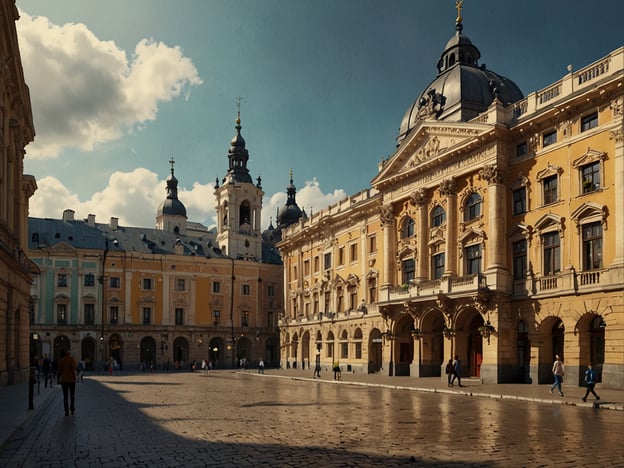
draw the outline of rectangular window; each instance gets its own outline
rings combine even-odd
[[[376,282],[374,281],[370,281],[369,284],[368,293],[369,303],[375,303],[377,300],[377,293]]]
[[[310,274],[310,264],[309,260],[305,260],[304,263],[304,276],[309,276]]]
[[[443,276],[445,268],[445,253],[440,253],[432,256],[432,261],[433,279],[439,279]]]
[[[344,305],[343,298],[343,290],[344,289],[340,288],[337,291],[337,305],[336,312],[340,312],[344,311],[344,308],[343,303]]]
[[[143,278],[142,285],[143,283],[143,290],[152,290],[152,279],[150,278]]]
[[[589,130],[598,126],[598,114],[599,113],[595,112],[586,116],[581,119],[581,132],[583,132]]]
[[[466,264],[467,274],[475,274],[481,272],[481,259],[482,261],[481,252],[481,244],[476,244],[478,245],[467,246],[465,250],[466,256]]]
[[[175,324],[178,325],[183,325],[184,323],[184,309],[182,308],[176,308],[175,311]]]
[[[526,279],[527,265],[527,241],[523,239],[512,244],[513,266],[513,280],[522,280]]]
[[[84,304],[84,321],[85,325],[94,325],[95,306],[94,304]]]
[[[152,311],[150,307],[144,307],[143,310],[143,324],[151,324],[151,311]]]
[[[558,184],[558,175],[553,175],[543,179],[543,195],[544,205],[554,203],[558,201],[558,192],[557,188]]]
[[[583,194],[594,192],[600,188],[600,161],[595,162],[581,167],[582,191]]]
[[[348,358],[348,342],[342,342],[341,345],[341,358],[345,359]]]
[[[176,283],[175,285],[176,291],[185,291],[185,279],[176,279]]]
[[[324,256],[324,269],[326,270],[331,269],[332,264],[331,259],[331,253],[326,253]]]
[[[85,275],[84,280],[84,286],[87,287],[93,287],[95,284],[95,275],[91,273],[89,273]]]
[[[220,282],[214,281],[213,284],[213,293],[220,293]]]
[[[67,287],[67,274],[58,274],[57,277],[57,287]]]
[[[273,328],[274,326],[274,314],[272,311],[268,311],[267,314],[267,325],[269,328]]]
[[[66,304],[57,304],[57,324],[60,325],[66,325],[67,323],[67,318],[66,316],[67,308]]]
[[[402,280],[403,284],[408,285],[411,280],[415,278],[415,263],[414,259],[407,259],[402,262]]]
[[[358,247],[357,243],[355,243],[350,245],[350,261],[353,262],[357,262],[358,258]]]
[[[360,342],[356,342],[355,345],[355,359],[362,359],[362,343]]]
[[[557,134],[556,130],[543,134],[543,147],[546,147],[553,144],[557,142]]]
[[[249,327],[249,312],[247,311],[243,311],[242,313],[241,322],[241,326],[244,327]]]
[[[352,310],[356,310],[358,301],[358,296],[357,291],[358,290],[354,289],[350,292],[350,302],[349,309]]]
[[[520,157],[524,156],[528,154],[528,143],[525,141],[516,146],[516,157]]]
[[[560,272],[560,240],[559,235],[556,231],[551,233],[547,233],[543,235],[543,248],[544,270],[544,275],[549,276],[554,275]]]
[[[326,291],[324,295],[324,312],[330,312],[330,297],[331,299],[330,292],[328,291]]]
[[[513,191],[513,215],[517,216],[526,213],[527,209],[526,208],[526,187],[521,187]]]
[[[116,306],[111,306],[109,310],[110,318],[110,324],[111,324],[115,325],[119,323],[119,308]]]
[[[109,280],[109,287],[112,289],[119,289],[120,287],[120,278],[118,277],[111,277]]]
[[[220,310],[213,310],[213,314],[212,312],[213,318],[213,325],[216,326],[220,325]]]
[[[376,235],[372,235],[370,236],[369,237],[369,242],[368,240],[369,246],[369,254],[372,254],[377,252]]]
[[[246,296],[250,295],[250,285],[248,284],[243,284],[242,287],[242,292],[241,290],[242,295],[246,295]]]
[[[320,265],[320,261],[318,256],[314,257],[314,271],[315,273],[319,271]]]
[[[338,251],[338,265],[344,265],[345,262],[344,247],[340,247]]]
[[[275,287],[272,285],[268,285],[267,288],[267,296],[270,297],[274,297],[275,295]]]
[[[583,270],[593,270],[602,268],[602,226],[600,222],[591,223],[582,225],[583,263]]]

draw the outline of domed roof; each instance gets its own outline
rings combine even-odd
[[[158,215],[173,215],[186,217],[186,209],[183,203],[178,198],[178,181],[174,174],[174,162],[173,158],[169,161],[171,166],[171,172],[166,182],[167,184],[167,197],[160,205],[158,211]]]
[[[479,66],[478,61],[481,55],[478,49],[463,32],[460,16],[456,24],[456,34],[448,41],[437,65],[438,75],[408,108],[402,120],[397,140],[399,144],[419,122],[426,119],[432,119],[452,121],[469,121],[484,112],[496,98],[505,106],[525,98],[515,83],[509,79],[489,70],[483,65]]]
[[[299,221],[303,214],[302,210],[298,206],[296,202],[296,189],[293,183],[292,172],[291,170],[290,183],[287,189],[287,201],[285,205],[279,209],[277,216],[277,225],[281,228],[295,223]]]
[[[173,215],[186,217],[187,213],[184,204],[177,199],[172,199],[168,198],[162,202],[159,208],[159,213],[163,215]]]

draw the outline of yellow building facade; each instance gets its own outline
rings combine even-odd
[[[0,386],[28,381],[30,361],[30,337],[29,333],[30,301],[30,285],[35,268],[25,254],[27,233],[28,203],[37,188],[33,176],[23,175],[23,161],[26,145],[34,139],[34,129],[29,91],[24,79],[15,24],[20,17],[14,0],[1,0],[0,5],[0,49],[3,59],[0,83]]]
[[[552,383],[551,365],[557,353],[565,360],[567,382],[580,384],[588,361],[594,363],[605,386],[624,389],[624,47],[540,90],[523,96],[512,81],[479,65],[480,52],[463,33],[463,25],[458,17],[455,36],[448,41],[438,64],[438,75],[407,111],[401,125],[396,152],[381,163],[370,188],[287,228],[279,245],[284,263],[286,313],[280,320],[281,357],[285,367],[307,367],[319,360],[326,368],[338,360],[343,371],[382,372],[399,376],[443,376],[446,363],[457,356],[462,362],[462,374],[490,382]]]

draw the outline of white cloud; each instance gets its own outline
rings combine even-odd
[[[30,90],[36,134],[35,141],[26,148],[29,158],[55,158],[67,147],[74,147],[84,151],[91,151],[95,145],[119,139],[124,133],[134,131],[144,123],[155,119],[160,102],[169,101],[183,93],[188,97],[191,87],[202,83],[195,66],[179,47],[170,47],[160,42],[144,39],[138,43],[131,58],[112,41],[99,40],[84,24],[53,25],[44,17],[34,17],[20,11],[21,18],[17,23],[22,63]]]
[[[93,194],[90,199],[82,201],[56,178],[48,176],[37,181],[38,189],[30,200],[30,217],[61,219],[64,209],[74,209],[76,219],[84,219],[90,214],[95,214],[97,223],[107,223],[111,217],[118,217],[120,225],[140,227],[154,227],[157,211],[166,196],[166,181],[158,179],[157,174],[145,168],[137,168],[130,172],[116,172],[111,175],[107,185],[104,189]],[[202,184],[195,182],[190,189],[178,186],[178,197],[186,207],[189,221],[198,222],[212,228],[216,223],[214,184]],[[330,193],[323,193],[317,180],[306,182],[304,187],[296,193],[297,204],[309,214],[311,210],[317,212],[345,198],[347,194],[341,189],[337,189]],[[279,192],[265,198],[262,211],[263,229],[267,228],[271,219],[276,227],[276,211],[285,205],[287,197],[285,192]]]

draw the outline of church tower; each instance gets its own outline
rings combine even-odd
[[[175,162],[173,158],[169,161],[171,166],[171,173],[167,180],[167,197],[160,206],[157,212],[156,221],[156,229],[182,235],[186,235],[186,229],[187,217],[185,205],[178,199],[178,181],[174,174],[174,166]]]
[[[240,108],[236,122],[236,134],[232,139],[228,153],[229,169],[220,186],[217,178],[215,191],[217,218],[217,242],[223,253],[232,258],[262,262],[261,216],[263,192],[261,186],[261,180],[258,176],[257,185],[253,183],[247,167],[249,156],[241,132]]]

